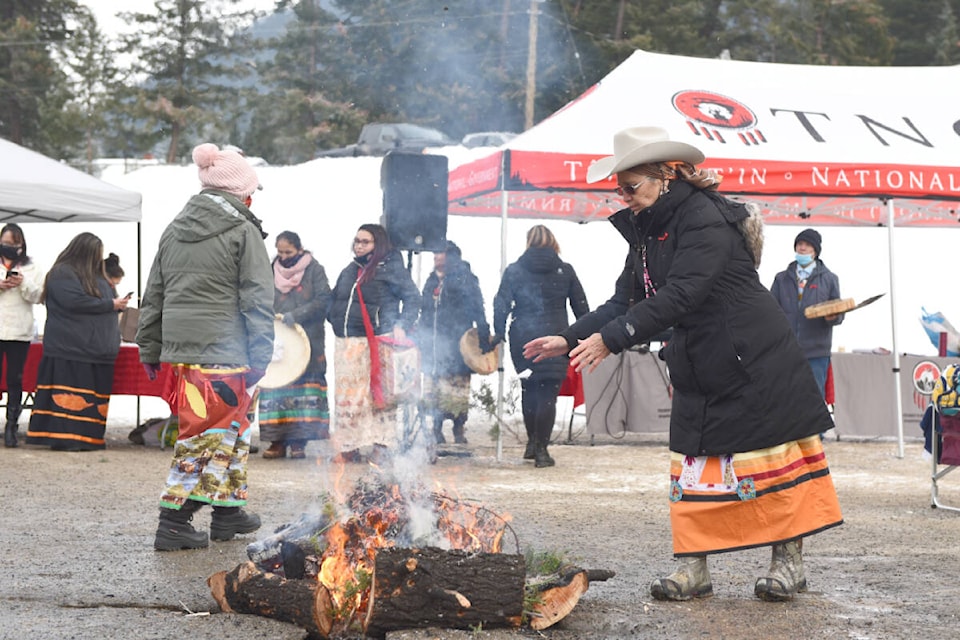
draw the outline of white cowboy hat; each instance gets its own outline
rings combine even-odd
[[[480,347],[478,330],[475,328],[470,328],[462,336],[459,342],[459,349],[466,365],[474,372],[483,375],[487,375],[496,371],[499,357],[500,345],[498,344],[495,349],[486,353],[482,353]]]
[[[257,385],[262,388],[273,389],[285,386],[292,383],[302,375],[309,365],[311,352],[309,338],[303,328],[298,323],[288,327],[281,320],[282,316],[276,316],[274,323],[274,349],[272,358],[266,369],[265,373]]]
[[[704,154],[694,146],[682,142],[670,141],[667,131],[659,127],[635,127],[622,130],[614,135],[614,155],[602,158],[589,167],[587,173],[587,182],[592,183],[605,179],[617,173],[639,165],[659,162],[682,161],[694,165],[702,163],[705,158]]]

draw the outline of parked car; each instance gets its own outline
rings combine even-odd
[[[468,148],[482,147],[484,146],[499,147],[513,139],[518,134],[511,132],[478,132],[465,135],[461,142],[462,145]]]
[[[429,147],[456,145],[458,143],[439,130],[408,123],[371,123],[363,126],[357,143],[344,147],[320,151],[316,155],[321,157],[382,156],[388,152],[398,150],[405,151],[420,152]]]

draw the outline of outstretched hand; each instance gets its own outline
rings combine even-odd
[[[600,333],[594,333],[585,340],[581,340],[577,346],[570,353],[570,363],[577,372],[581,372],[585,369],[589,372],[593,372],[604,358],[611,353],[603,341]]]
[[[545,336],[532,340],[524,345],[523,350],[523,356],[535,362],[539,362],[545,359],[565,355],[568,350],[567,340],[562,337],[554,335],[555,336]]]

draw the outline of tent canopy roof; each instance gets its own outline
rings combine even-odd
[[[0,223],[15,222],[76,222],[140,221],[141,217],[141,194],[114,186],[78,170],[6,140],[0,139]]]
[[[555,218],[583,221],[607,216],[624,205],[613,193],[615,178],[596,184],[585,183],[586,169],[598,158],[611,154],[614,133],[629,126],[654,125],[667,129],[671,138],[699,147],[708,158],[703,166],[719,171],[725,177],[720,190],[730,195],[757,200],[765,206],[767,222],[785,224],[881,225],[887,217],[886,199],[894,199],[897,226],[957,226],[960,206],[960,120],[951,106],[960,76],[960,67],[846,67],[772,64],[674,56],[637,51],[603,79],[567,105],[490,156],[452,169],[448,189],[451,215],[500,215],[505,192],[510,216]]]

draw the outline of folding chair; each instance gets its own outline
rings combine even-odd
[[[950,506],[941,502],[939,498],[939,481],[948,474],[960,467],[960,415],[947,415],[940,413],[939,408],[934,404],[934,432],[931,438],[932,469],[931,480],[931,507],[960,512],[960,507]],[[942,452],[939,442],[942,438]],[[939,422],[940,429],[936,429]]]
[[[948,506],[939,500],[939,481],[960,466],[960,364],[950,364],[944,368],[934,386],[931,396],[933,408],[930,443],[932,458],[931,489],[931,506],[960,512],[960,507]]]

